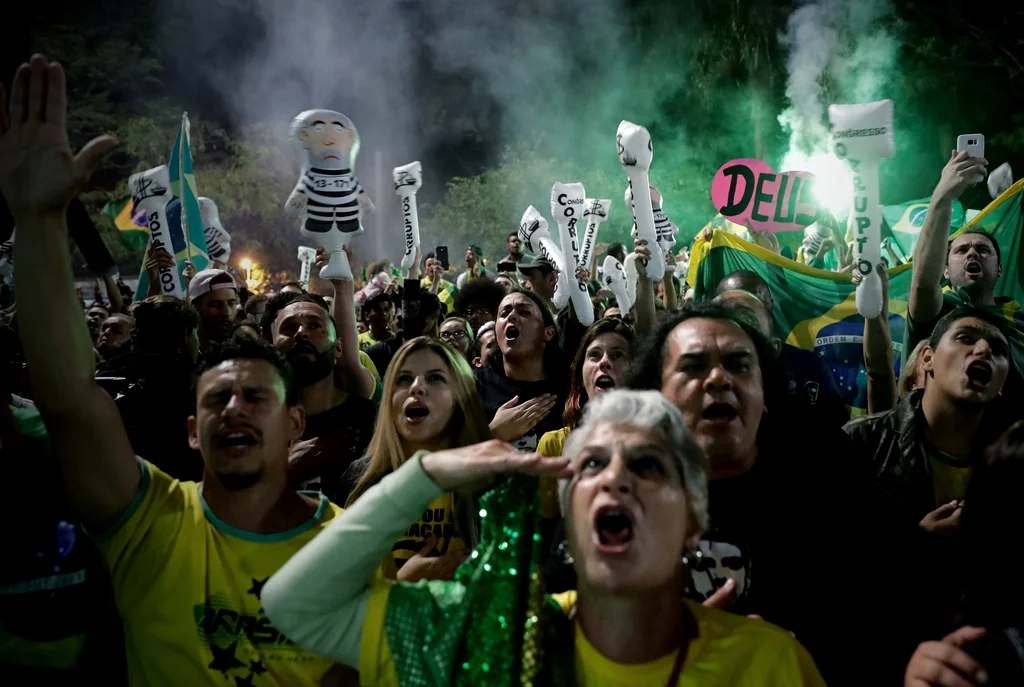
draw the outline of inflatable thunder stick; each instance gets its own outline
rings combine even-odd
[[[230,236],[223,226],[219,218],[219,212],[216,204],[212,199],[205,197],[199,197],[198,201],[203,221],[208,256],[211,261],[211,267],[220,269],[226,266],[229,261],[231,249],[231,240]]]
[[[170,188],[168,170],[165,164],[129,177],[129,187],[135,208],[140,208],[144,211],[151,238],[149,246],[143,259],[143,273],[150,250],[162,249],[174,256],[166,215],[166,207],[172,198]],[[160,294],[184,299],[184,292],[176,264],[174,267],[164,267],[159,269],[159,282]]]
[[[616,139],[618,156],[629,181],[630,189],[649,189],[648,172],[653,155],[653,145],[648,131],[643,127],[623,120],[618,127]],[[658,243],[650,194],[633,192],[632,207],[638,236],[651,247]],[[658,282],[664,277],[665,265],[661,251],[652,250],[650,263],[647,267],[648,278]]]
[[[894,153],[893,123],[893,102],[889,99],[866,104],[830,105],[828,112],[833,130],[832,137],[833,149],[837,157],[846,163],[853,175],[853,198],[851,214],[854,220],[854,242],[855,268],[863,277],[856,290],[857,311],[865,318],[877,317],[889,304],[882,303],[882,284],[875,267],[881,260],[881,208],[879,200],[878,168],[880,159],[892,157]]]
[[[310,281],[312,273],[312,268],[315,264],[316,260],[316,249],[311,247],[303,246],[299,246],[297,256],[300,262],[300,275],[299,282],[307,292],[310,286]]]
[[[576,271],[579,264],[579,241],[577,226],[584,213],[585,203],[585,190],[583,184],[555,182],[551,192],[551,212],[558,226],[561,246],[567,269],[560,275],[560,281],[568,293],[573,305],[577,319],[584,326],[590,326],[594,320],[593,306],[586,284],[579,281],[576,276]]]
[[[547,221],[535,207],[531,205],[527,209],[522,217],[519,229],[519,237],[528,250],[538,258],[545,258],[553,264],[560,275],[566,271],[565,259],[549,233]],[[553,301],[557,304],[560,300],[563,304],[568,303],[569,297],[566,293],[560,278],[557,284]]]
[[[290,131],[301,163],[301,176],[285,204],[285,211],[302,218],[301,235],[329,254],[329,263],[319,271],[322,279],[353,280],[351,268],[343,248],[356,236],[362,233],[361,215],[374,209],[373,203],[362,188],[352,169],[359,149],[358,132],[349,117],[335,111],[316,109],[300,113],[292,122]]]
[[[393,177],[396,194],[400,196],[402,205],[404,234],[404,252],[401,262],[401,268],[409,271],[416,259],[416,253],[420,246],[420,237],[416,194],[422,185],[422,168],[419,161],[415,161],[404,166],[394,168]]]
[[[639,257],[635,251],[626,255],[622,266],[624,271],[626,292],[631,306],[636,303],[636,295],[639,278],[639,273],[636,264]]]
[[[676,244],[675,234],[679,229],[667,216],[662,207],[662,195],[655,185],[650,187],[651,200],[657,238],[657,243],[663,255],[669,254]],[[666,271],[675,272],[675,265],[666,263],[665,267]]]
[[[586,222],[586,226],[580,249],[579,264],[589,270],[595,278],[597,269],[591,269],[594,248],[600,224],[606,221],[611,205],[611,199],[585,199],[585,207],[583,215]]]
[[[626,289],[626,276],[622,265],[613,255],[609,255],[604,258],[602,269],[602,281],[605,287],[614,294],[619,308],[623,316],[628,313],[632,305],[629,300]]]

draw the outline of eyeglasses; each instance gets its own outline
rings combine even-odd
[[[493,317],[491,311],[485,308],[472,308],[465,311],[466,317],[484,316],[489,317]]]
[[[466,335],[465,331],[461,330],[456,330],[452,331],[444,331],[440,332],[440,338],[447,341],[450,340],[454,340],[456,341],[464,339]]]

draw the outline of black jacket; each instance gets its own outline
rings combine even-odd
[[[873,478],[873,495],[896,521],[905,526],[916,526],[924,516],[937,508],[923,430],[926,424],[922,409],[923,390],[915,390],[894,408],[885,412],[857,417],[844,426],[858,453],[869,462]],[[978,455],[993,440],[997,439],[1003,420],[987,412],[986,416],[975,437]]]

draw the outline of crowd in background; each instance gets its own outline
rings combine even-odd
[[[285,287],[257,295],[221,264],[187,274],[184,300],[154,293],[135,302],[112,281],[87,309],[71,278],[64,211],[115,141],[101,136],[74,155],[66,142],[63,68],[38,56],[20,69],[0,120],[0,190],[17,223],[14,304],[1,327],[3,503],[12,542],[0,571],[0,659],[11,685],[86,678],[112,685],[350,685],[442,684],[441,675],[473,674],[484,684],[505,684],[509,676],[488,674],[489,641],[539,684],[618,685],[1024,685],[1024,606],[1013,562],[1024,522],[1017,500],[1024,486],[1023,380],[1012,353],[1021,339],[994,296],[996,283],[1021,267],[1002,263],[998,242],[978,228],[949,241],[949,207],[988,164],[959,152],[944,168],[915,249],[906,357],[896,378],[887,313],[865,323],[864,354],[869,376],[869,414],[852,417],[826,364],[805,359],[776,332],[772,287],[752,271],[731,272],[699,303],[685,281],[686,250],[667,254],[664,280],[649,280],[644,267],[658,245],[607,243],[594,252],[601,258],[637,255],[636,301],[626,308],[603,285],[593,264],[567,276],[589,289],[596,321],[584,327],[572,306],[554,307],[559,270],[547,257],[526,254],[518,232],[509,231],[505,255],[490,260],[468,245],[459,268],[428,252],[401,276],[389,263],[349,254],[362,278]],[[516,568],[497,570],[501,549],[487,523],[523,514],[487,511],[480,503],[508,486],[540,518],[538,580],[552,600],[540,617],[547,651],[531,656],[513,624],[506,639],[467,634],[484,606],[467,606],[474,585],[506,585]],[[173,256],[153,250],[145,268],[155,272]],[[826,239],[799,258],[814,267]]]

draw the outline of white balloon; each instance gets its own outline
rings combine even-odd
[[[664,277],[665,263],[661,252],[652,249],[657,242],[653,209],[649,191],[645,193],[631,192],[635,189],[650,189],[648,171],[653,155],[653,146],[649,132],[643,127],[623,120],[618,127],[616,139],[618,156],[630,183],[626,197],[628,205],[632,196],[631,206],[633,211],[638,236],[652,248],[651,257],[647,269],[649,278],[658,282]]]
[[[895,149],[892,127],[893,117],[893,102],[889,99],[866,104],[840,105],[833,104],[829,108],[829,117],[833,127],[832,140],[833,149],[837,157],[845,162],[853,174],[853,199],[851,212],[854,219],[854,269],[863,276],[856,290],[857,311],[865,318],[877,317],[888,304],[882,303],[882,284],[875,267],[881,260],[881,208],[879,200],[878,168],[880,159],[893,156]]]
[[[420,247],[420,236],[416,195],[417,191],[422,187],[422,168],[419,161],[414,162],[393,169],[393,179],[396,194],[400,197],[403,211],[404,251],[400,264],[403,270],[409,270],[413,265],[416,259],[416,252]]]

